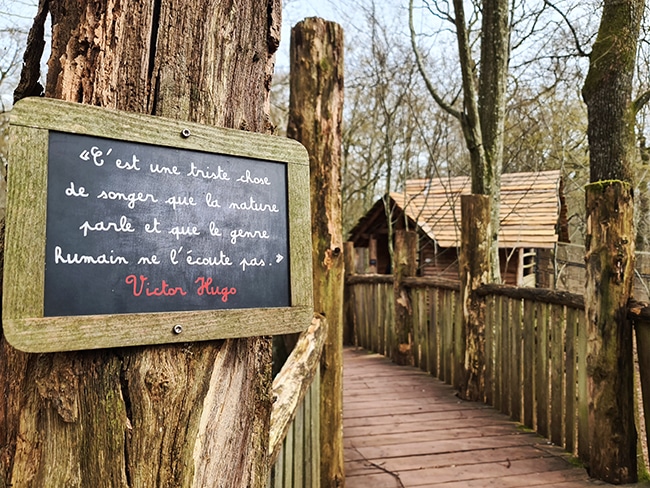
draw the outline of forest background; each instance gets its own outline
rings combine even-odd
[[[402,191],[407,178],[446,178],[470,173],[469,155],[459,122],[433,100],[431,86],[449,107],[463,108],[462,80],[451,1],[412,0],[413,23],[409,27],[409,1],[382,0],[284,0],[282,41],[276,62],[271,113],[278,135],[286,131],[289,100],[289,42],[291,26],[303,18],[316,15],[342,24],[345,32],[345,100],[342,173],[343,224],[345,234],[378,199],[389,191]],[[511,27],[510,58],[507,85],[503,173],[558,169],[562,171],[572,243],[582,244],[585,229],[584,186],[589,181],[589,160],[587,138],[587,110],[580,94],[589,64],[588,54],[596,36],[603,2],[596,0],[513,0],[509,19]],[[18,80],[28,31],[37,7],[37,0],[0,0],[0,98],[2,111],[11,108],[12,94]],[[647,105],[636,117],[637,159],[635,170],[637,251],[650,251],[650,193],[648,189],[650,152],[647,141],[650,130],[650,113]],[[635,79],[637,93],[645,93],[650,85],[650,23],[643,19]],[[481,2],[465,0],[467,30],[474,59],[479,59]],[[412,44],[417,46],[423,65],[419,70]],[[471,68],[478,73],[482,68],[477,64]]]

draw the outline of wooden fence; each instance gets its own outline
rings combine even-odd
[[[323,317],[316,317],[307,331],[302,333],[291,354],[274,380],[273,385],[274,402],[271,415],[269,447],[271,468],[267,488],[318,488],[320,484],[320,408],[321,396],[320,373],[320,360],[326,333],[326,325]]]
[[[586,357],[585,315],[583,297],[563,292],[496,285],[482,287],[480,293],[485,297],[486,315],[486,401],[519,422],[588,462],[587,379],[582,359]],[[408,286],[412,313],[411,344],[415,366],[458,388],[463,374],[463,340],[462,315],[459,285],[432,279],[406,278],[403,283]],[[358,346],[390,356],[392,351],[393,287],[391,276],[353,275],[348,277],[346,284],[348,337]]]

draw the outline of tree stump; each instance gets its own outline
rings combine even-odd
[[[589,401],[589,412],[588,417],[590,437],[589,470],[591,476],[616,484],[633,482],[637,478],[635,411],[634,404],[632,326],[627,317],[627,305],[634,277],[634,243],[632,187],[628,184],[618,181],[592,183],[586,187],[587,219],[586,251],[587,279],[585,298],[587,321],[587,366]]]

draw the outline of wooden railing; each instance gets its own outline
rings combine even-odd
[[[486,401],[514,419],[578,456],[588,462],[587,419],[588,410],[586,372],[583,360],[586,356],[586,347],[584,303],[581,296],[548,290],[491,285],[480,288],[479,293],[485,297],[486,315]],[[458,284],[433,279],[407,278],[403,283],[408,287],[412,317],[411,345],[414,364],[423,370],[458,388],[462,379],[464,357],[461,301]],[[347,325],[353,329],[349,334],[358,346],[390,356],[393,347],[391,343],[394,304],[392,277],[353,275],[347,279]]]
[[[320,483],[320,359],[326,334],[325,319],[319,316],[314,318],[309,328],[303,332],[289,357],[273,382],[273,394],[274,400],[271,416],[269,447],[271,470],[267,488],[317,488]]]

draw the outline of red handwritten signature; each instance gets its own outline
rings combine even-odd
[[[143,275],[137,276],[133,273],[125,277],[125,284],[132,286],[131,292],[134,297],[139,297],[143,296],[150,297],[169,297],[178,295],[185,296],[189,293],[183,287],[170,285],[166,280],[162,280],[159,287],[150,282],[149,278]],[[198,286],[195,292],[198,296],[220,296],[222,302],[226,303],[231,295],[235,295],[237,292],[236,287],[220,286],[213,285],[214,280],[210,277],[201,277],[196,278],[195,282]]]

